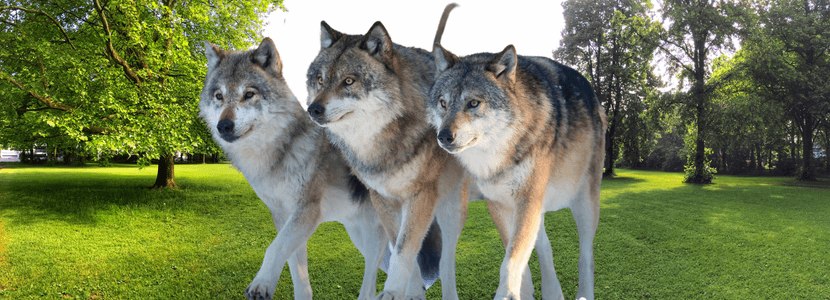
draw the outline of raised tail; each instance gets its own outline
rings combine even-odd
[[[443,34],[444,30],[450,11],[459,5],[456,3],[449,3],[445,8],[441,17],[434,41],[433,48],[433,52],[435,48],[435,45],[439,45]]]

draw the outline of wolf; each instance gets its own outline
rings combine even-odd
[[[594,273],[593,242],[599,219],[599,202],[604,152],[604,135],[607,125],[606,117],[587,79],[573,69],[547,58],[517,55],[515,47],[511,44],[498,53],[479,53],[459,58],[441,46],[437,38],[433,50],[435,71],[435,82],[429,93],[427,113],[441,147],[458,159],[488,201],[488,208],[501,233],[506,252],[500,268],[500,282],[494,299],[521,299],[520,286],[523,278],[522,267],[528,261],[540,228],[544,228],[544,212],[570,208],[577,225],[579,240],[579,257],[578,264],[579,282],[577,298],[594,299]],[[551,267],[549,276],[543,276],[543,299],[564,299],[560,284]]]
[[[365,258],[364,276],[358,299],[370,299],[376,295],[377,270],[388,250],[388,239],[365,187],[352,172],[338,149],[330,145],[325,131],[311,121],[287,85],[282,75],[282,61],[272,40],[266,37],[255,50],[243,51],[226,51],[205,41],[208,69],[199,102],[200,116],[206,123],[214,139],[222,148],[237,169],[243,174],[258,196],[270,210],[278,235],[266,250],[261,268],[245,291],[247,299],[268,299],[272,298],[284,264],[288,262],[294,288],[294,299],[313,299],[307,266],[307,240],[322,222],[335,221],[342,223],[354,244]],[[440,236],[433,229],[425,240],[425,249],[440,248]],[[423,291],[425,282],[420,281],[420,268],[415,268],[413,284]],[[434,267],[426,272],[437,275]],[[430,262],[437,266],[438,256]]]
[[[430,222],[434,219],[441,231],[442,247],[439,269],[443,299],[458,299],[455,277],[455,248],[466,218],[469,180],[459,162],[440,147],[426,118],[425,105],[436,74],[432,53],[422,49],[394,44],[389,33],[381,22],[375,22],[365,35],[343,34],[321,21],[321,49],[307,71],[308,113],[314,122],[325,128],[333,145],[340,149],[355,175],[370,188],[371,200],[389,237],[393,250],[387,279],[383,291],[375,298],[379,300],[402,299],[423,299],[405,285]],[[442,17],[435,37],[439,40],[449,12],[454,6],[447,6]],[[528,275],[522,291],[532,295],[533,287]]]

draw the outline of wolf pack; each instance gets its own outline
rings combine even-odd
[[[573,69],[548,58],[518,55],[513,44],[496,53],[481,53],[458,57],[440,44],[449,13],[458,5],[451,3],[443,11],[431,51],[396,44],[382,22],[375,22],[365,34],[345,34],[321,21],[320,51],[307,70],[307,110],[300,104],[283,77],[282,60],[273,41],[266,37],[255,50],[228,51],[206,41],[207,72],[199,103],[200,115],[218,144],[269,209],[278,234],[265,251],[261,267],[243,294],[249,299],[285,298],[274,294],[285,263],[289,267],[295,299],[313,299],[308,270],[307,241],[322,222],[341,222],[354,245],[364,257],[364,274],[357,299],[396,300],[426,299],[426,289],[440,277],[442,299],[457,299],[455,249],[467,216],[468,201],[484,200],[506,251],[499,269],[499,286],[479,288],[494,289],[494,299],[534,299],[534,288],[528,263],[534,248],[540,264],[541,299],[565,299],[554,268],[552,249],[545,228],[544,213],[569,207],[577,226],[579,251],[577,299],[594,299],[594,265],[593,242],[598,223],[601,176],[603,169],[606,116],[587,79]],[[378,268],[388,275],[381,292],[377,291]]]

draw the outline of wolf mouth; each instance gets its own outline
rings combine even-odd
[[[252,127],[248,128],[245,132],[239,135],[233,134],[221,134],[221,138],[227,142],[232,143],[239,139],[243,138],[249,134],[253,129],[253,125]]]
[[[471,140],[463,145],[454,146],[450,145],[451,146],[446,146],[442,144],[439,143],[441,147],[445,149],[448,152],[452,154],[457,154],[473,146],[477,143],[478,139],[477,135],[476,137],[475,137]]]

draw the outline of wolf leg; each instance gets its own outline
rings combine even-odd
[[[309,207],[305,207],[295,210],[289,217],[284,226],[282,226],[276,237],[266,250],[262,266],[253,280],[245,290],[245,294],[248,299],[256,300],[261,299],[271,299],[280,276],[282,269],[286,262],[300,245],[304,245],[320,223],[320,214],[319,207],[312,205]]]
[[[364,270],[363,281],[359,293],[358,300],[370,300],[377,294],[377,277],[378,269],[383,259],[383,256],[387,248],[388,239],[381,225],[368,217],[355,221],[348,221],[344,222],[345,228],[356,248],[360,251],[364,258]],[[373,212],[372,219],[376,218]]]
[[[312,300],[312,291],[309,279],[307,255],[307,243],[303,242],[288,259],[288,264],[294,287],[294,299],[297,300],[301,299],[306,300]]]
[[[585,193],[582,198],[575,201],[571,208],[577,227],[579,238],[579,257],[578,262],[579,284],[576,299],[584,298],[590,300],[594,300],[594,278],[595,268],[593,250],[593,242],[598,224],[599,214],[599,187],[597,186],[589,192]]]
[[[504,247],[507,247],[508,240],[509,240],[510,226],[513,213],[512,207],[491,200],[487,200],[488,209],[499,233]],[[533,299],[534,289],[532,282],[532,277],[528,264],[522,274],[521,295],[523,299]]]
[[[417,261],[415,261],[407,284],[405,295],[405,299],[412,300],[426,300],[425,292],[426,288]]]
[[[415,260],[431,223],[436,201],[436,190],[423,190],[416,193],[416,198],[408,199],[405,203],[400,225],[390,261],[388,276],[384,286],[384,291],[377,296],[375,300],[402,300],[405,293],[408,280],[412,273],[412,268],[417,266]]]
[[[564,300],[564,296],[561,287],[560,283],[557,278],[553,262],[551,245],[545,229],[544,213],[541,215],[539,231],[536,242],[535,249],[540,266],[541,280],[541,291],[543,300]]]
[[[441,280],[442,292],[442,299],[451,300],[459,300],[456,283],[456,261],[455,257],[457,244],[462,230],[467,217],[467,199],[458,195],[448,197],[443,200],[440,207],[436,211],[435,216],[441,229],[442,242],[441,257],[439,264],[439,272]]]

